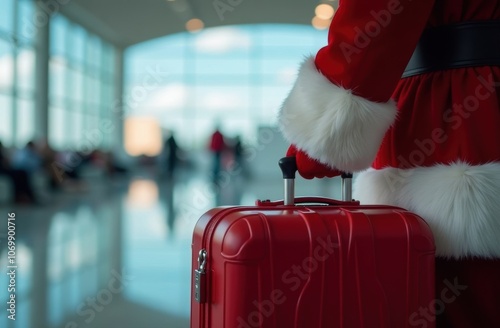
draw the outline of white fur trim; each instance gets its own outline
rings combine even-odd
[[[313,158],[338,169],[346,171],[359,171],[367,168],[372,164],[385,133],[394,121],[397,113],[396,106],[392,100],[386,103],[379,103],[354,95],[351,90],[347,90],[332,83],[316,69],[313,57],[309,57],[302,64],[295,84],[282,106],[279,117],[279,125],[286,139]]]
[[[472,166],[462,162],[457,162],[449,165],[437,165],[433,167],[421,167],[404,170],[393,168],[387,168],[380,170],[368,170],[357,175],[354,185],[354,197],[363,204],[382,204],[398,206],[409,210],[419,215],[426,220],[434,234],[436,245],[436,256],[459,258],[475,256],[487,258],[500,258],[500,163],[492,163],[476,166]]]

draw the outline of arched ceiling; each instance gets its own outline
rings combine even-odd
[[[311,24],[315,8],[321,2],[331,3],[336,8],[336,0],[313,1],[301,0],[68,0],[59,6],[61,13],[119,47],[127,47],[145,41],[170,34],[185,31],[185,23],[192,18],[198,18],[202,20],[207,28],[224,25],[267,23]]]

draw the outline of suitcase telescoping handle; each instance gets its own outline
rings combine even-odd
[[[297,165],[295,157],[284,157],[279,160],[279,165],[283,174],[284,184],[284,205],[294,205],[295,201],[295,175],[297,171]],[[342,191],[342,201],[346,201],[348,202],[352,201],[352,173],[342,173],[341,177],[342,179],[341,185]]]

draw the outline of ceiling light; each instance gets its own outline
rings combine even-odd
[[[331,5],[327,4],[321,4],[316,7],[315,12],[316,16],[322,19],[328,20],[329,19],[333,17],[334,13],[334,9]]]
[[[204,28],[204,24],[203,21],[197,18],[192,18],[194,19],[190,19],[186,24],[186,29],[190,32],[197,32]]]
[[[323,19],[317,16],[315,16],[312,20],[312,26],[317,29],[320,30],[326,29],[329,27],[331,20],[329,19]]]

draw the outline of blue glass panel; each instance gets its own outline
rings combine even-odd
[[[18,89],[25,91],[34,91],[35,87],[34,83],[35,79],[35,53],[34,49],[30,48],[20,48],[17,53],[17,85]]]
[[[13,71],[14,73],[13,67],[12,46],[11,44],[1,39],[0,40],[0,92],[4,91],[10,93],[13,81]]]
[[[18,0],[18,9],[17,32],[18,36],[23,40],[20,41],[26,41],[30,43],[33,41],[36,35],[36,31],[42,21],[41,19],[36,17],[35,12],[35,5],[33,0]],[[48,17],[46,15],[44,22]]]
[[[70,30],[71,39],[72,41],[72,45],[71,49],[68,49],[68,56],[72,59],[74,63],[80,65],[84,62],[86,54],[85,50],[87,38],[87,32],[81,27],[75,24]]]
[[[14,0],[0,0],[0,32],[8,33],[8,34],[12,33],[13,29],[13,22],[14,4]]]
[[[0,94],[0,142],[2,142],[4,146],[8,147],[12,146],[13,139],[12,116],[12,98],[6,95]]]
[[[50,46],[50,51],[53,56],[64,56],[67,52],[68,47],[67,42],[68,37],[67,35],[69,27],[68,21],[64,16],[60,15],[54,15],[51,22],[50,29],[50,35],[51,39]]]

